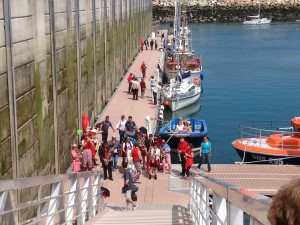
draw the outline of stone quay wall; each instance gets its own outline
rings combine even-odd
[[[185,0],[186,4],[187,18],[189,22],[196,23],[219,22],[242,22],[247,15],[258,15],[258,5],[259,1],[251,0]],[[300,0],[260,0],[261,4],[261,16],[270,19],[275,22],[284,21],[290,21],[294,22],[296,19],[300,19]],[[160,21],[162,23],[173,22],[174,14],[174,0],[153,0],[153,18]]]
[[[138,51],[141,37],[146,37],[152,30],[152,2],[147,0],[0,0],[0,138],[0,179],[19,178],[64,173],[71,162],[70,151],[71,143],[77,142],[78,138],[76,131],[81,128],[82,115],[88,113],[91,125],[95,115],[100,114],[120,82]]]

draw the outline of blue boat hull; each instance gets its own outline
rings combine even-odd
[[[171,147],[172,151],[177,153],[177,147],[179,140],[179,136],[183,136],[187,142],[192,144],[193,146],[194,151],[199,151],[200,146],[203,141],[203,137],[208,135],[208,130],[205,122],[206,121],[195,118],[191,118],[187,119],[191,122],[193,132],[188,133],[186,132],[181,132],[175,133],[176,126],[179,122],[179,118],[174,118],[176,119],[173,119],[167,123],[160,129],[158,133],[162,139],[165,139]]]

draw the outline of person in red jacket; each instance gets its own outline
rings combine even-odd
[[[134,147],[131,152],[132,157],[133,161],[135,167],[137,172],[133,179],[134,182],[139,182],[139,178],[141,173],[142,173],[142,169],[141,164],[142,158],[141,153],[138,142],[135,142],[134,145]]]
[[[144,60],[141,65],[141,69],[143,77],[144,79],[146,76],[146,69],[147,67],[145,63],[144,64]]]
[[[188,144],[185,140],[183,136],[182,137],[181,135],[180,140],[177,147],[178,149],[178,155],[181,162],[182,172],[179,174],[184,177],[186,174],[186,164],[185,153],[187,152],[188,148]]]
[[[144,98],[146,87],[146,82],[145,84],[144,78],[142,78],[140,83],[141,93],[141,98]]]
[[[132,72],[131,71],[127,78],[128,84],[128,93],[130,94],[131,93],[131,89],[132,83],[131,82],[133,78],[133,76],[134,76]]]
[[[194,155],[193,146],[190,142],[188,145],[188,149],[185,154],[186,162],[186,175],[185,179],[188,180],[189,180],[190,173],[190,169],[194,162]]]

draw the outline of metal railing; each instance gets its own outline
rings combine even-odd
[[[33,177],[0,181],[0,225],[32,224],[44,224],[48,225],[59,224],[81,224],[93,217],[103,209],[103,195],[101,191],[101,187],[103,182],[103,173],[99,171],[84,172],[58,175],[49,176]]]
[[[211,177],[204,176],[202,177],[191,177],[190,182],[190,212],[195,225],[242,225],[246,224],[257,225],[261,224],[266,225],[270,224],[267,218],[267,215],[272,199],[265,196],[246,190],[234,186]]]
[[[276,146],[278,149],[291,148],[291,149],[298,148],[298,145],[294,145],[284,144],[283,146],[283,139],[287,136],[299,136],[300,132],[295,132],[289,121],[243,121],[245,122],[240,122],[239,126],[240,140],[244,138],[249,138],[249,142],[255,142],[255,144],[258,144],[261,148],[261,144],[262,144],[259,140],[274,134],[278,134],[281,139],[281,141],[282,145]]]

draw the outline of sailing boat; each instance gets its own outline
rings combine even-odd
[[[181,4],[180,0],[175,0],[175,9],[174,22],[173,33],[168,34],[168,46],[166,54],[166,58],[165,67],[166,74],[169,79],[174,78],[178,74],[177,69],[178,65],[182,69],[184,69],[191,72],[191,78],[200,77],[202,69],[202,63],[200,57],[195,57],[195,53],[191,46],[191,31],[187,25],[186,16],[186,7],[184,0],[182,5],[183,9],[181,11]]]
[[[259,0],[258,5],[258,15],[252,16],[247,16],[246,20],[243,23],[243,24],[248,25],[253,25],[268,24],[272,21],[266,18],[261,18],[260,15],[260,10],[261,4]]]
[[[167,58],[165,63],[166,67],[166,73],[171,70],[173,74],[170,80],[170,84],[164,87],[161,91],[161,95],[163,104],[171,109],[171,111],[176,111],[187,106],[192,104],[198,101],[200,97],[201,93],[200,66],[200,60],[198,61],[193,59],[189,60],[188,56],[194,54],[188,54],[185,43],[186,43],[187,36],[185,34],[185,30],[187,30],[185,23],[184,22],[182,28],[183,33],[180,32],[180,21],[181,15],[180,0],[175,0],[175,9],[174,32],[174,44],[176,48],[172,53],[172,59]],[[195,69],[190,69],[193,62]],[[185,22],[185,10],[182,12],[184,13],[183,18]],[[197,64],[198,66],[198,70],[196,70]],[[185,1],[183,5],[185,8]]]

